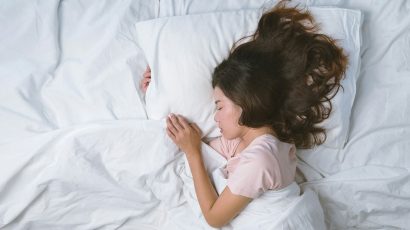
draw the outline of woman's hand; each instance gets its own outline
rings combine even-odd
[[[187,157],[191,155],[200,153],[201,143],[201,132],[199,128],[196,124],[188,122],[185,118],[180,115],[171,114],[167,119],[167,134],[173,141],[187,156]]]
[[[140,87],[143,92],[145,93],[150,83],[151,79],[151,70],[149,66],[147,64],[147,67],[144,73],[143,74],[143,79],[141,79],[140,83]]]

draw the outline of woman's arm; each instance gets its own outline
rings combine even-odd
[[[201,145],[200,132],[199,128],[194,124],[190,124],[181,116],[172,115],[167,120],[167,132],[170,137],[185,153],[189,163],[194,182],[194,185],[198,201],[202,212],[208,224],[214,227],[222,227],[231,221],[252,199],[243,196],[232,194],[227,186],[219,197],[218,196],[209,178],[204,165],[200,149]]]
[[[209,225],[218,228],[227,224],[245,208],[252,199],[250,198],[238,195],[232,194],[227,186],[219,197],[218,196],[209,178],[203,163],[202,156],[198,149],[198,153],[193,153],[187,154],[188,160],[193,178],[194,182],[195,190],[200,207],[205,218]]]

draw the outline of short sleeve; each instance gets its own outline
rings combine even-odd
[[[266,191],[272,189],[279,188],[281,185],[281,181],[280,176],[278,170],[274,170],[277,168],[277,161],[273,160],[273,162],[271,156],[261,153],[256,156],[254,154],[244,157],[242,157],[236,166],[234,171],[229,174],[227,184],[229,188],[233,194],[240,195],[251,198],[256,198]]]

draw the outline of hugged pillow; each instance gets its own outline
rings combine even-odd
[[[245,35],[253,33],[260,17],[260,11],[246,10],[227,13],[215,13],[163,18],[137,23],[137,34],[144,35],[137,37],[137,43],[144,52],[151,69],[152,80],[145,95],[147,115],[150,119],[162,119],[171,112],[184,115],[190,120],[197,123],[203,132],[204,136],[213,137],[220,135],[213,118],[215,107],[213,99],[213,89],[211,85],[211,77],[214,69],[228,54],[234,42]]]
[[[204,136],[213,137],[220,135],[213,118],[215,108],[212,93],[211,79],[214,68],[227,56],[234,42],[243,37],[254,33],[260,17],[263,12],[259,10],[242,10],[236,11],[210,13],[163,18],[136,23],[137,36],[137,43],[144,52],[152,72],[152,80],[146,94],[146,104],[147,114],[150,119],[163,119],[171,112],[183,115],[200,126]],[[336,38],[349,56],[349,65],[345,79],[342,83],[344,90],[341,90],[333,100],[334,108],[330,117],[323,125],[328,129],[328,137],[324,145],[333,148],[342,148],[345,142],[349,126],[350,113],[355,94],[355,85],[358,72],[360,41],[359,33],[361,14],[357,11],[334,8],[310,8],[317,22],[321,24],[322,32]]]

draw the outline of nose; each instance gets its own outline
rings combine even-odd
[[[217,122],[218,122],[217,112],[216,114],[215,112],[214,117],[214,121]]]

